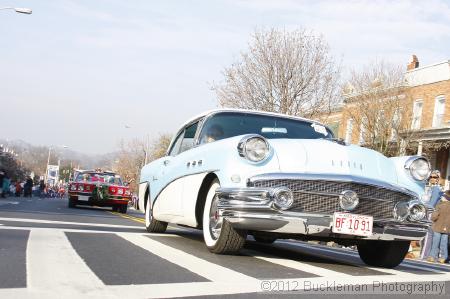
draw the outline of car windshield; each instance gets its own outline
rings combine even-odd
[[[121,179],[119,175],[117,175],[109,173],[79,173],[77,176],[75,181],[78,182],[94,183],[96,182],[105,183],[122,186],[123,184]]]
[[[258,134],[269,139],[283,138],[294,139],[310,139],[333,138],[332,132],[322,125],[305,121],[268,115],[263,115],[247,113],[224,112],[214,115],[208,119],[203,128],[200,137],[200,143],[206,143],[231,137],[247,134]]]

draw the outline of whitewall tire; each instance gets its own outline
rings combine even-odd
[[[241,230],[237,230],[232,227],[230,223],[223,219],[223,217],[219,215],[217,208],[218,199],[215,193],[220,186],[219,180],[214,180],[211,185],[206,198],[203,214],[203,233],[205,244],[211,252],[219,254],[233,254],[238,252],[243,246],[245,242],[247,233]]]
[[[152,211],[150,195],[148,195],[146,208],[145,211],[145,222],[146,230],[151,233],[162,233],[166,231],[168,223],[166,222],[159,221],[153,218]]]

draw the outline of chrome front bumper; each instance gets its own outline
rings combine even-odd
[[[374,219],[373,230],[373,234],[369,237],[362,237],[350,235],[337,234],[332,232],[333,215],[325,214],[307,213],[284,211],[276,208],[273,198],[274,188],[258,188],[250,187],[248,188],[221,188],[216,191],[219,200],[218,205],[219,214],[235,228],[253,231],[260,231],[284,234],[291,234],[306,235],[312,238],[315,236],[323,238],[324,237],[340,239],[355,239],[360,238],[367,239],[390,240],[419,240],[425,236],[427,232],[429,224],[428,220],[417,222],[400,222],[393,219]]]

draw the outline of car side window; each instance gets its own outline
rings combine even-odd
[[[175,156],[179,153],[181,144],[183,139],[184,133],[185,131],[183,130],[177,137],[169,153],[170,156]]]
[[[184,131],[184,135],[182,140],[180,149],[179,153],[181,153],[190,149],[194,147],[194,142],[199,122],[197,122],[187,127]]]

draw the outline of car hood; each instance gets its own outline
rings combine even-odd
[[[372,150],[353,145],[343,145],[329,140],[317,139],[271,139],[269,141],[279,161],[280,172],[292,173],[303,172],[301,173],[335,174],[352,175],[397,184],[398,180],[395,165],[388,158],[377,152]]]

